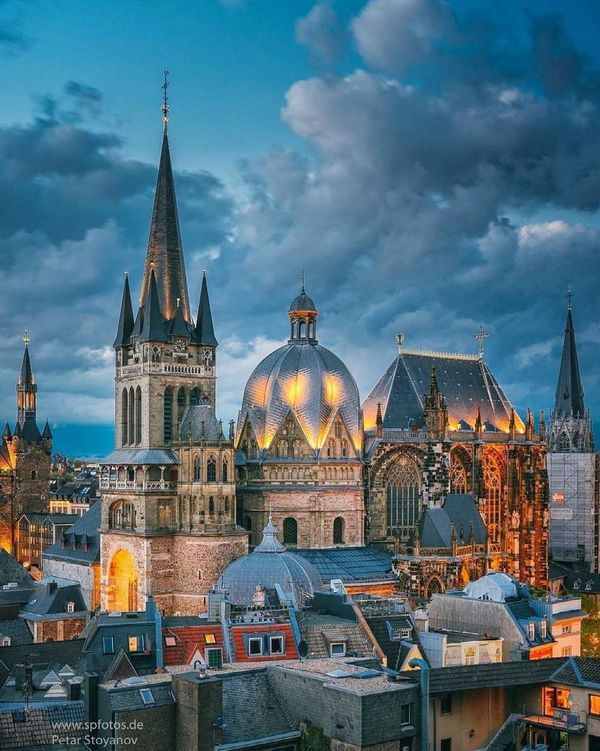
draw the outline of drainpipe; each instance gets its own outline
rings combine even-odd
[[[425,660],[418,658],[413,658],[409,663],[409,667],[414,668],[420,668],[421,709],[421,751],[429,751],[429,666]]]
[[[156,670],[164,668],[162,636],[162,616],[160,611],[157,607],[152,594],[149,594],[147,598],[146,607],[146,617],[154,621],[155,633],[155,646]]]

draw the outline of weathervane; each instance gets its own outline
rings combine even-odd
[[[572,310],[572,302],[574,294],[573,293],[573,286],[569,283],[567,290],[568,288],[567,294],[568,306],[568,310]]]
[[[23,341],[27,347],[28,343],[29,345],[30,340],[31,340],[27,329],[24,331]]]
[[[163,89],[163,103],[161,109],[163,115],[162,119],[163,119],[164,128],[166,129],[169,121],[169,115],[170,107],[168,103],[168,94],[169,80],[168,82],[169,71],[165,69],[163,72],[164,77],[164,81],[161,88]]]
[[[484,344],[485,340],[489,335],[485,331],[481,325],[474,337],[478,341],[479,349],[479,358],[483,360],[484,350]]]

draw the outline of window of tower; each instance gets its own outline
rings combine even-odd
[[[212,483],[217,482],[217,466],[215,456],[210,456],[207,462],[207,482]]]
[[[466,494],[468,491],[468,485],[467,472],[465,466],[454,453],[451,454],[450,477],[450,485],[452,493],[461,494]]]
[[[403,540],[407,540],[411,531],[415,528],[418,521],[420,508],[420,481],[418,469],[415,463],[409,457],[400,457],[393,464],[386,478],[387,512],[387,535],[397,537]]]
[[[160,350],[158,346],[153,346],[151,356],[151,362],[154,364],[158,364],[160,361]]]
[[[566,432],[562,432],[559,438],[557,448],[558,448],[558,452],[563,453],[568,453],[570,450],[570,442],[568,434]]]
[[[137,385],[135,396],[135,440],[136,444],[140,444],[142,439],[141,432],[142,434],[142,410],[141,387]]]
[[[170,386],[165,389],[163,400],[164,418],[163,432],[165,443],[169,443],[172,439],[172,422],[173,400],[173,390]]]
[[[125,387],[122,392],[121,418],[122,436],[121,435],[122,444],[125,445],[128,443],[128,392]]]
[[[348,455],[348,447],[347,442],[344,438],[341,442],[342,450],[341,448],[342,457],[347,457]]]
[[[222,482],[227,484],[228,480],[228,463],[226,458],[224,458],[222,464]]]
[[[304,321],[300,321],[299,324],[298,330],[298,334],[299,338],[304,338],[306,325]]]
[[[178,425],[181,423],[185,409],[186,403],[186,394],[185,389],[183,386],[179,388],[177,396],[177,417]]]
[[[344,544],[344,520],[342,517],[338,517],[334,520],[333,527],[333,544],[336,545]]]
[[[283,540],[284,544],[295,545],[297,544],[298,534],[298,525],[296,519],[289,517],[284,520],[283,525]]]
[[[208,511],[210,516],[214,515],[215,511],[215,505],[213,496],[210,496],[209,498]]]
[[[190,405],[194,406],[201,404],[201,393],[200,388],[196,387],[191,390],[190,395]]]
[[[337,438],[341,438],[342,434],[342,426],[340,421],[338,419],[335,424],[335,435]]]
[[[229,513],[229,496],[225,496],[224,501],[224,511],[226,514]]]
[[[200,482],[202,478],[201,477],[201,461],[199,456],[195,456],[193,464],[193,482]]]
[[[128,399],[129,405],[128,428],[128,440],[129,444],[134,444],[135,440],[135,398],[134,391],[133,387],[130,387]]]

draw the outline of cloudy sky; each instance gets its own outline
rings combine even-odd
[[[137,295],[143,263],[161,137],[160,90],[163,67],[171,70],[171,141],[192,306],[196,306],[201,269],[207,269],[219,346],[219,412],[224,421],[236,416],[245,380],[259,360],[287,337],[286,307],[297,292],[301,270],[321,312],[319,339],[345,360],[365,397],[395,355],[395,331],[404,331],[406,346],[473,353],[477,326],[487,329],[486,358],[518,410],[552,408],[564,325],[567,284],[575,286],[574,310],[587,405],[600,420],[598,289],[600,233],[600,6],[582,0],[506,1],[374,0],[285,0],[145,0],[81,2],[77,0],[0,2],[0,51],[3,73],[3,105],[0,109],[0,416],[14,421],[14,383],[20,364],[23,329],[30,329],[33,364],[39,385],[39,415],[53,424],[56,449],[78,455],[100,455],[112,448],[112,350],[124,271],[129,271]]]

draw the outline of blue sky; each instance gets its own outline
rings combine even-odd
[[[551,409],[562,339],[566,284],[575,286],[575,315],[587,403],[596,419],[600,413],[600,383],[596,367],[600,334],[597,311],[600,177],[598,38],[600,34],[600,8],[590,2],[440,2],[436,0],[229,1],[177,2],[36,2],[4,2],[0,7],[0,40],[5,100],[0,114],[0,238],[3,248],[0,309],[0,416],[14,421],[14,381],[20,364],[22,330],[28,327],[39,388],[39,415],[52,421],[57,450],[88,455],[108,452],[112,443],[112,341],[117,318],[122,273],[129,270],[135,291],[141,274],[160,139],[160,87],[163,67],[171,70],[171,139],[191,297],[194,308],[201,270],[207,267],[219,347],[219,412],[224,421],[236,416],[245,380],[259,360],[286,337],[286,312],[302,268],[321,311],[320,340],[347,361],[364,398],[395,355],[395,330],[405,331],[407,346],[472,352],[476,327],[487,327],[487,360],[518,409]]]

